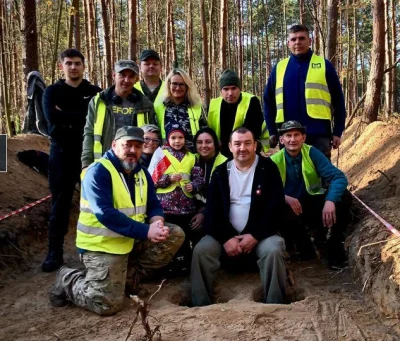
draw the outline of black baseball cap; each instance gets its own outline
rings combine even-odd
[[[144,131],[140,128],[132,126],[123,126],[117,130],[114,140],[118,140],[120,139],[125,141],[132,140],[138,141],[140,142],[144,142]]]
[[[289,120],[291,121],[284,122],[278,131],[280,135],[281,135],[288,131],[293,130],[300,130],[304,135],[306,131],[306,127],[301,125],[300,123],[294,120]]]
[[[140,56],[140,61],[144,61],[149,58],[153,58],[160,61],[161,60],[159,55],[155,50],[149,49],[145,49],[147,50],[143,50]]]

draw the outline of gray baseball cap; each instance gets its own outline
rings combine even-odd
[[[140,128],[132,126],[123,126],[117,130],[114,140],[118,140],[120,139],[125,141],[129,140],[133,140],[141,142],[144,142],[144,131]]]
[[[120,60],[115,63],[115,72],[118,73],[124,70],[128,69],[139,75],[139,68],[137,64],[134,61],[130,60]]]
[[[304,135],[306,131],[306,127],[301,125],[300,123],[294,120],[289,120],[291,121],[284,122],[278,130],[280,134],[281,135],[288,131],[293,130],[300,130]]]

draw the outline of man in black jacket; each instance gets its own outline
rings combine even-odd
[[[49,223],[49,245],[48,254],[42,266],[42,270],[46,272],[54,271],[63,264],[63,249],[64,237],[68,229],[70,207],[75,186],[78,181],[81,170],[81,163],[80,159],[82,151],[83,132],[90,99],[102,89],[83,79],[85,66],[84,57],[77,49],[67,49],[60,54],[60,63],[66,79],[61,79],[46,89],[43,96],[43,107],[45,116],[49,123],[49,133],[51,140],[49,166],[49,185],[52,196],[52,206]]]
[[[256,155],[256,143],[253,133],[245,127],[240,127],[232,132],[229,144],[229,148],[233,155],[233,161],[228,161],[216,168],[213,174],[208,195],[205,222],[205,229],[207,234],[196,246],[193,252],[191,271],[191,284],[192,302],[194,306],[204,306],[212,303],[212,285],[220,265],[220,258],[224,253],[229,257],[242,257],[252,253],[256,255],[264,293],[263,301],[267,303],[284,303],[285,293],[286,272],[284,260],[285,243],[283,239],[275,233],[285,204],[283,188],[278,169],[273,162],[269,159]]]

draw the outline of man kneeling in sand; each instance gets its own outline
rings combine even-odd
[[[151,177],[145,168],[140,167],[139,160],[143,149],[144,133],[141,128],[126,126],[117,130],[111,149],[105,153],[103,157],[89,167],[82,181],[80,212],[77,228],[76,244],[81,253],[81,257],[86,268],[85,272],[75,269],[63,267],[58,272],[55,284],[50,295],[51,305],[59,307],[65,305],[68,301],[101,315],[112,315],[122,310],[127,272],[128,260],[131,250],[140,249],[141,253],[135,260],[138,265],[144,269],[158,269],[168,264],[185,239],[184,233],[178,226],[170,224],[165,227],[162,207],[157,198]]]

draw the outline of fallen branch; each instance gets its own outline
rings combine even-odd
[[[140,313],[142,324],[146,332],[144,340],[148,341],[152,341],[154,336],[157,334],[158,336],[158,340],[161,340],[161,335],[160,328],[161,326],[159,324],[152,330],[149,324],[148,317],[150,316],[154,318],[153,316],[149,315],[149,305],[152,299],[161,289],[166,279],[163,279],[158,288],[150,297],[147,302],[141,300],[138,296],[134,295],[130,296],[133,301],[138,304],[138,308],[136,311],[136,315],[131,325],[127,336],[125,340],[127,341],[131,335],[133,327],[138,319]]]
[[[386,177],[389,182],[393,182],[393,180],[388,177],[384,172],[378,169],[377,172],[378,172],[384,176],[385,177]]]
[[[360,108],[362,104],[366,97],[366,91],[358,102],[354,110],[351,115],[350,115],[347,123],[345,127],[346,130],[351,124],[353,119]]]

